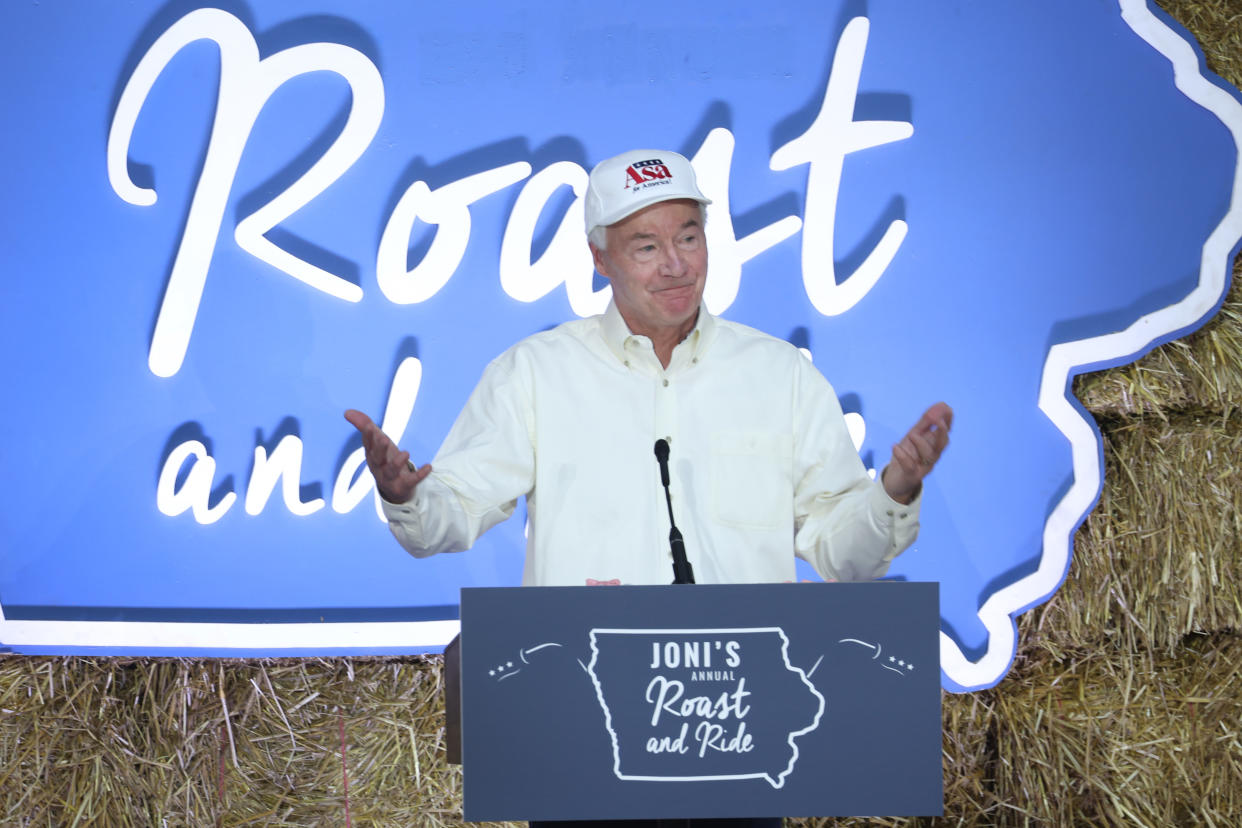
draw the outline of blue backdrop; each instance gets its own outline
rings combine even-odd
[[[414,561],[398,549],[377,514],[344,408],[368,410],[420,460],[431,457],[487,362],[518,338],[604,306],[607,284],[592,275],[575,194],[593,163],[634,146],[668,146],[691,156],[711,197],[709,307],[804,347],[840,394],[872,468],[929,403],[945,398],[957,411],[952,447],[925,488],[922,538],[893,565],[893,577],[941,582],[944,684],[954,690],[995,684],[1013,657],[1012,615],[1047,598],[1065,576],[1073,532],[1096,500],[1102,475],[1098,432],[1068,391],[1073,373],[1124,362],[1201,324],[1220,305],[1241,231],[1238,192],[1239,93],[1203,70],[1190,36],[1144,3],[800,2],[689,4],[457,4],[258,0],[204,11],[194,2],[4,4],[0,10],[5,103],[2,346],[6,404],[0,412],[0,643],[20,652],[395,652],[436,648],[454,631],[459,587],[518,584],[524,543],[522,511],[466,554]]]

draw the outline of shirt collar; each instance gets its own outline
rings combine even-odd
[[[625,349],[626,341],[633,335],[616,306],[611,300],[601,320],[601,329],[604,340],[609,349],[619,361],[624,362],[628,359]],[[698,359],[714,337],[717,320],[707,311],[705,304],[701,303],[695,326],[681,344],[690,346],[692,359]]]

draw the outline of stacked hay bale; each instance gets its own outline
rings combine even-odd
[[[1137,364],[1079,379],[1075,391],[1097,418],[1105,438],[1106,479],[1101,503],[1079,533],[1069,578],[1052,602],[1020,618],[1021,647],[1012,673],[994,690],[944,697],[945,820],[877,820],[865,824],[1054,825],[1081,824],[1137,825],[1238,824],[1242,819],[1242,490],[1242,303],[1235,267],[1234,287],[1221,313],[1198,334],[1155,351]],[[434,658],[233,661],[8,657],[0,660],[0,826],[326,825],[460,826],[460,770],[443,762],[442,663]],[[1166,9],[1197,35],[1213,71],[1242,86],[1242,2],[1165,0]],[[859,820],[789,820],[799,826],[864,824]]]

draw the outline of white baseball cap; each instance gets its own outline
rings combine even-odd
[[[666,150],[639,149],[627,152],[600,162],[590,173],[585,203],[585,222],[588,235],[595,227],[607,227],[652,204],[675,199],[690,199],[706,205],[712,202],[699,191],[693,167],[685,157],[675,152]]]

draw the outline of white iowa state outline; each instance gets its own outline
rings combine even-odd
[[[989,635],[986,650],[978,660],[972,662],[951,637],[941,631],[941,668],[950,680],[968,691],[992,686],[1005,675],[1016,651],[1016,629],[1012,616],[1049,598],[1063,580],[1069,565],[1074,529],[1093,507],[1102,487],[1099,445],[1094,427],[1070,402],[1069,377],[1080,367],[1135,358],[1164,336],[1199,324],[1223,296],[1229,273],[1230,252],[1242,236],[1242,163],[1236,162],[1230,208],[1202,248],[1199,285],[1180,302],[1140,318],[1120,332],[1052,346],[1045,362],[1039,393],[1039,407],[1071,443],[1073,484],[1049,515],[1043,533],[1043,551],[1037,571],[993,593],[977,612]],[[404,652],[444,647],[459,631],[459,621],[319,623],[187,623],[6,620],[0,604],[0,645],[19,648],[152,648],[185,650],[230,650],[234,656],[266,650],[318,650],[345,649]],[[1195,47],[1155,15],[1145,0],[1118,0],[1123,21],[1140,37],[1171,61],[1176,89],[1214,115],[1229,129],[1242,160],[1242,104],[1202,75]]]
[[[796,739],[817,729],[821,721],[826,703],[823,696],[810,680],[805,671],[792,665],[788,656],[789,638],[781,627],[723,627],[719,628],[670,628],[648,629],[624,628],[594,628],[588,631],[592,655],[590,663],[585,668],[593,683],[597,700],[605,714],[605,725],[610,737],[613,751],[613,774],[620,780],[670,782],[750,779],[764,779],[775,789],[783,787],[786,777],[793,771],[800,754]],[[599,656],[597,635],[731,635],[775,632],[780,638],[781,656],[786,670],[796,675],[819,704],[813,719],[807,727],[794,731],[788,731],[785,740],[792,752],[784,770],[774,775],[765,771],[731,774],[707,774],[683,776],[667,775],[636,775],[623,773],[620,740],[613,724],[612,712],[605,698],[603,687],[595,671]]]
[[[941,631],[941,668],[947,677],[969,691],[995,685],[1006,673],[1016,651],[1016,628],[1013,615],[1050,597],[1067,574],[1074,531],[1094,505],[1102,488],[1100,448],[1093,423],[1071,403],[1069,380],[1076,368],[1137,357],[1162,337],[1201,323],[1223,297],[1230,270],[1230,252],[1242,236],[1242,135],[1242,104],[1203,75],[1193,46],[1154,14],[1145,0],[1120,0],[1122,18],[1134,32],[1171,61],[1176,89],[1220,119],[1233,136],[1237,155],[1229,210],[1202,247],[1199,284],[1182,301],[1141,317],[1123,331],[1052,346],[1046,358],[1039,391],[1039,407],[1071,443],[1073,483],[1046,520],[1042,540],[1043,551],[1037,571],[991,594],[977,613],[988,632],[986,651],[977,661],[971,661],[952,638]]]

